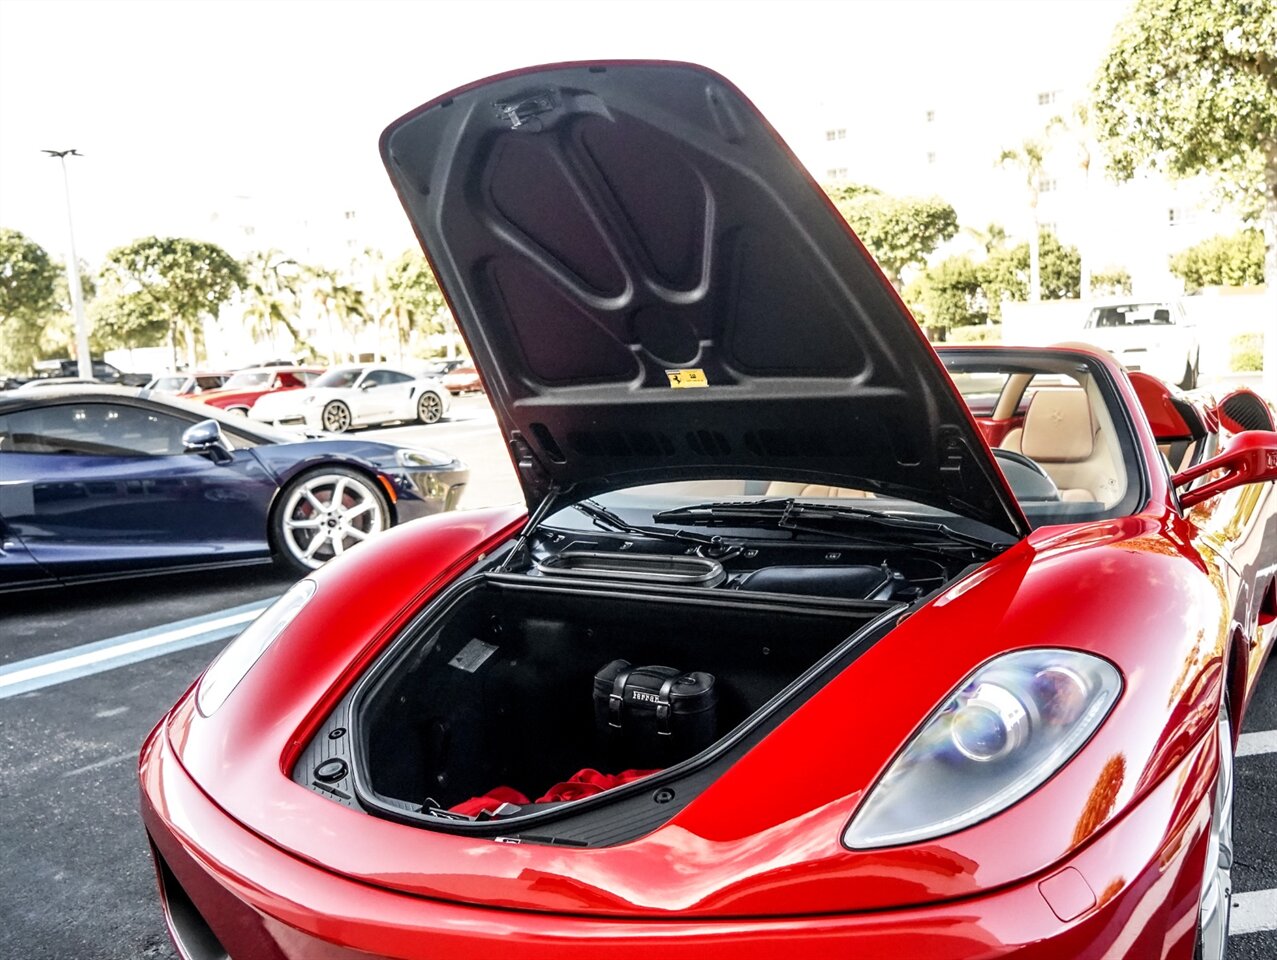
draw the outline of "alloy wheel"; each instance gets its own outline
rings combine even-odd
[[[431,392],[425,392],[418,402],[418,419],[425,424],[431,424],[436,422],[442,417],[442,402],[438,395]]]
[[[316,569],[329,559],[368,539],[388,527],[389,516],[381,495],[368,481],[351,473],[321,472],[300,478],[289,488],[282,507],[280,532],[281,544],[294,564],[307,569]]]
[[[332,401],[324,407],[321,417],[324,429],[333,432],[345,432],[351,425],[351,414],[349,409],[345,404],[338,401]]]

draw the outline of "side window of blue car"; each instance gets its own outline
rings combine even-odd
[[[182,434],[189,425],[186,421],[152,410],[122,404],[102,403],[67,403],[22,410],[0,417],[0,450],[22,453],[112,456],[163,456],[183,453]]]

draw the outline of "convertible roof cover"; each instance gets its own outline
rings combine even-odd
[[[1029,527],[959,395],[909,313],[841,216],[756,108],[729,82],[702,67],[677,63],[618,62],[552,65],[497,76],[451,92],[394,122],[381,137],[382,157],[478,365],[531,506],[556,486],[579,497],[642,483],[698,477],[791,479],[865,488],[949,509],[1020,537]]]

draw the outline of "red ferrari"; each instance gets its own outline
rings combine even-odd
[[[563,958],[632,957],[1221,958],[1228,938],[1234,743],[1277,620],[1277,442],[1272,411],[1256,394],[1188,398],[1085,347],[944,349],[937,355],[847,225],[754,107],[727,81],[697,66],[662,63],[584,63],[528,69],[455,90],[390,125],[382,156],[480,367],[528,506],[440,515],[400,527],[303,579],[225,649],[148,738],[141,755],[142,807],[172,938],[185,958]]]

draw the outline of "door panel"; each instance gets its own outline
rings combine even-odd
[[[222,466],[194,453],[162,457],[91,457],[71,455],[13,454],[5,457],[18,474],[31,479],[6,486],[7,515],[35,559],[64,577],[94,575],[106,569],[137,570],[189,562],[208,563],[267,556],[266,516],[276,485],[249,451],[238,451],[232,463]]]
[[[55,578],[35,560],[22,542],[6,529],[3,519],[0,519],[0,591],[16,588],[31,587],[56,583]],[[4,499],[4,487],[0,485],[0,506]]]
[[[3,455],[3,516],[34,559],[60,578],[100,575],[113,570],[133,571],[191,563],[213,563],[268,556],[266,517],[277,484],[248,449],[238,450],[227,465],[182,450],[181,433],[192,423],[158,408],[120,403],[80,402],[34,408],[7,415],[0,429],[9,438]]]

